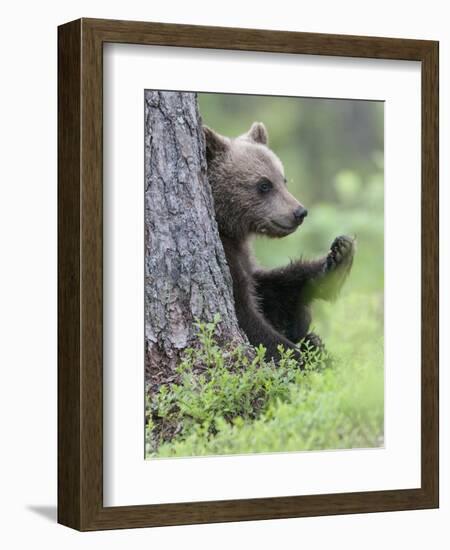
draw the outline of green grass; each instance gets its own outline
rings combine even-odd
[[[247,359],[241,349],[224,351],[214,342],[215,323],[198,324],[201,346],[198,351],[188,350],[179,369],[180,383],[160,388],[159,394],[149,397],[147,404],[146,457],[179,457],[224,454],[234,454],[371,447],[383,445],[384,404],[383,395],[383,333],[382,295],[371,295],[344,293],[337,303],[316,305],[316,331],[325,338],[331,363],[323,353],[311,350],[307,355],[306,370],[300,370],[288,351],[277,367],[264,359],[264,348],[256,349],[254,359]],[[198,365],[203,365],[202,373],[198,373]]]

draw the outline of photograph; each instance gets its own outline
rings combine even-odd
[[[146,460],[210,456],[384,448],[384,101],[238,94],[145,89],[144,94],[144,274],[144,328],[145,454]]]
[[[80,18],[58,26],[58,386],[58,509],[57,522],[80,531],[90,531],[286,519],[344,515],[432,509],[439,507],[439,217],[439,39],[401,38],[406,26],[387,34],[268,29],[114,19]]]

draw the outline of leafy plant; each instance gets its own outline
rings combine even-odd
[[[215,334],[221,317],[216,316],[212,322],[197,322],[199,346],[187,349],[177,371],[180,382],[163,385],[155,395],[147,398],[148,419],[147,424],[147,450],[150,454],[156,452],[160,444],[175,438],[184,439],[196,431],[207,437],[216,435],[222,422],[232,422],[237,420],[248,421],[257,418],[273,402],[289,400],[292,384],[298,384],[304,375],[292,354],[292,350],[285,351],[280,345],[281,358],[276,368],[272,361],[265,360],[265,347],[260,346],[251,350],[239,347],[229,350],[220,347],[215,340]],[[326,357],[325,352],[308,348],[305,343],[305,370],[324,368]]]
[[[197,323],[199,347],[188,349],[178,369],[179,383],[162,386],[157,393],[147,398],[147,458],[160,457],[239,453],[313,450],[380,446],[383,442],[383,383],[383,345],[380,302],[376,297],[347,295],[339,303],[321,305],[325,310],[324,318],[333,318],[332,327],[322,324],[317,327],[319,332],[327,335],[333,360],[331,366],[329,355],[304,343],[305,367],[302,371],[290,351],[281,350],[282,356],[277,366],[266,360],[264,347],[255,348],[251,357],[241,348],[225,350],[216,344],[215,333],[220,320],[217,316],[212,323]]]

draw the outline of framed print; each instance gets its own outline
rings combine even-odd
[[[431,508],[438,507],[438,43],[432,41],[314,34],[90,19],[81,19],[58,27],[58,254],[59,258],[58,393],[58,522],[81,531]]]

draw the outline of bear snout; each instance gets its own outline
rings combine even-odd
[[[308,214],[308,210],[302,206],[300,206],[294,210],[293,214],[294,222],[298,225],[300,225]]]

